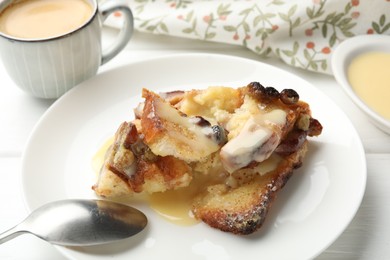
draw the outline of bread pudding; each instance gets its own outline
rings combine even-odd
[[[272,87],[265,87],[257,82],[251,82],[246,86],[235,88],[217,86],[199,90],[165,92],[158,94],[146,89],[142,91],[143,101],[134,109],[135,119],[121,124],[116,132],[113,143],[107,151],[97,182],[92,188],[100,196],[110,198],[139,194],[149,194],[187,188],[200,180],[202,184],[191,202],[194,217],[217,229],[236,234],[250,234],[261,227],[278,193],[287,182],[296,168],[300,167],[308,147],[308,137],[321,135],[322,127],[318,120],[313,118],[308,104],[300,100],[298,93],[291,89],[279,91]]]

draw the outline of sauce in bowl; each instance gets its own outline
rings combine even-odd
[[[367,52],[360,55],[353,59],[348,69],[348,79],[354,91],[360,98],[363,101],[374,111],[388,120],[390,120],[390,53],[386,52],[381,52],[373,51],[371,52]]]

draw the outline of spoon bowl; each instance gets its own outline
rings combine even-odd
[[[147,218],[141,211],[126,205],[114,202],[102,200],[91,200],[73,199],[57,201],[46,204],[35,210],[21,223],[0,235],[0,244],[5,242],[19,235],[26,233],[30,233],[52,244],[67,246],[89,246],[110,243],[133,236],[143,230],[147,224]]]

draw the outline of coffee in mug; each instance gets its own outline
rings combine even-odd
[[[47,38],[68,33],[82,26],[92,16],[93,12],[92,5],[85,0],[23,0],[10,5],[1,12],[0,17],[0,31],[8,35],[20,38],[30,39]]]
[[[125,47],[133,32],[133,18],[132,13],[126,2],[119,0],[111,0],[102,2],[98,4],[98,0],[0,0],[0,52],[1,60],[9,75],[20,88],[36,97],[47,98],[57,98],[78,84],[94,76],[97,72],[99,67],[114,57]],[[105,19],[111,14],[118,11],[122,13],[124,20],[121,30],[116,39],[106,49],[102,50],[102,25]]]

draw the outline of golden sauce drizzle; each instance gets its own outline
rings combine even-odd
[[[354,59],[348,69],[348,78],[353,89],[362,100],[376,112],[389,120],[390,120],[390,53],[380,52],[367,52]]]
[[[156,193],[149,195],[148,200],[150,207],[165,219],[175,224],[184,226],[193,225],[199,223],[200,221],[194,218],[191,210],[193,201],[197,196],[206,191],[206,188],[211,185],[223,183],[226,179],[226,175],[221,175],[214,173],[208,174],[199,174],[193,179],[188,187],[178,188],[180,189]]]
[[[196,194],[193,189],[190,189],[187,187],[176,190],[173,190],[151,194],[147,199],[150,206],[156,213],[168,221],[178,225],[185,226],[194,225],[200,222],[192,216],[191,207],[191,203],[193,199]]]
[[[110,138],[104,142],[92,158],[92,168],[94,172],[98,175],[103,164],[106,152],[111,145],[114,141],[114,137],[112,137]]]

